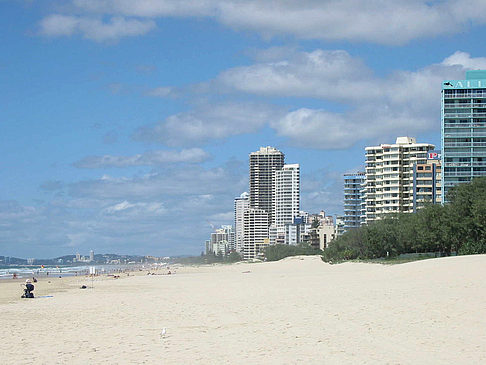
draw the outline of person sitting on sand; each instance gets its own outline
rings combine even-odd
[[[24,285],[25,285],[24,293],[22,296],[22,298],[34,298],[34,294],[32,293],[34,290],[34,286],[29,279],[27,279]]]

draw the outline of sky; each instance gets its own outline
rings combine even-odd
[[[286,163],[301,164],[301,209],[311,212],[325,211],[329,216],[342,214],[343,174],[363,169],[365,146],[394,142],[397,136],[410,136],[440,147],[440,93],[442,80],[463,79],[467,70],[486,69],[486,2],[482,0],[366,0],[265,0],[56,0],[0,0],[0,249],[0,255],[45,258],[69,254],[108,253],[166,256],[200,254],[213,226],[233,223],[233,199],[248,189],[248,154],[262,146],[274,146],[285,153]]]

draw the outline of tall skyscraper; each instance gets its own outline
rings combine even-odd
[[[276,170],[281,170],[284,164],[284,154],[275,148],[273,147],[261,147],[259,151],[250,153],[249,158],[249,177],[250,199],[250,208],[262,209],[269,214],[269,223],[271,223],[273,218],[273,205],[274,179],[274,174]]]
[[[477,70],[475,71],[466,71],[466,80],[452,80],[444,81],[442,85],[442,185],[442,200],[445,202],[448,189],[457,184],[471,181],[475,177],[486,176],[486,70]]]
[[[277,229],[281,228],[284,229],[285,225],[293,222],[293,218],[299,215],[300,209],[300,168],[299,164],[285,164],[281,170],[276,170],[274,174],[273,219],[272,223],[276,225]]]
[[[235,238],[235,248],[238,253],[241,253],[243,249],[243,233],[244,215],[244,211],[249,208],[249,193],[245,192],[239,196],[241,197],[235,198],[234,205],[234,216]]]
[[[427,164],[427,153],[434,149],[434,145],[427,143],[417,143],[415,138],[405,137],[398,137],[395,144],[382,144],[378,146],[366,147],[366,180],[364,196],[366,209],[365,216],[365,224],[381,218],[386,213],[413,212],[414,203],[413,200],[413,177],[414,165]]]
[[[343,216],[344,231],[361,226],[361,205],[363,200],[362,191],[362,186],[365,181],[365,172],[358,172],[351,174],[344,174],[344,218]]]

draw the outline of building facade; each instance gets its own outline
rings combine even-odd
[[[367,224],[382,218],[385,214],[405,212],[413,212],[414,203],[413,198],[413,177],[414,165],[426,164],[428,152],[434,150],[435,145],[427,143],[417,143],[415,138],[407,137],[397,137],[395,144],[382,144],[379,146],[366,147],[366,181],[364,191],[365,208],[364,221]]]
[[[249,208],[244,211],[243,228],[243,259],[248,260],[261,257],[264,248],[270,244],[268,228],[269,230],[269,216],[267,212],[262,209]]]
[[[433,151],[428,153],[427,163],[423,164],[415,164],[413,171],[413,213],[427,204],[434,204],[442,202],[441,171],[440,151]]]
[[[239,196],[241,197],[235,198],[234,205],[234,216],[235,244],[235,248],[236,252],[241,253],[243,249],[243,237],[244,211],[249,208],[249,193],[245,192]]]
[[[361,226],[361,213],[363,197],[362,192],[362,186],[365,182],[366,175],[363,171],[351,174],[344,174],[344,231]]]
[[[217,229],[213,232],[211,234],[210,240],[205,241],[206,250],[206,254],[211,254],[225,256],[231,252],[235,250],[235,234],[232,225],[222,225],[221,228]]]
[[[326,221],[328,222],[322,222],[320,226],[318,227],[317,231],[319,238],[319,250],[323,250],[327,248],[330,242],[336,238],[336,226],[332,223],[334,222],[330,222]]]
[[[283,166],[281,170],[276,170],[274,173],[273,216],[273,223],[276,225],[277,229],[285,227],[285,224],[292,223],[294,217],[299,215],[300,207],[300,168],[299,164],[288,164]]]
[[[220,228],[211,233],[210,244],[210,250],[212,254],[225,256],[228,252],[229,250],[228,243],[228,233],[222,228]]]
[[[442,108],[441,112],[442,128],[442,202],[446,201],[448,189],[455,185],[471,181],[475,177],[486,176],[486,71],[482,70],[466,71],[466,80],[452,80],[444,81],[442,85]]]
[[[274,177],[275,171],[283,169],[284,163],[284,154],[280,151],[273,147],[261,147],[259,151],[250,153],[249,158],[249,172],[250,208],[261,209],[268,213],[269,217],[269,223],[273,222],[273,207]]]
[[[345,228],[344,227],[345,217],[343,216],[336,216],[335,225],[335,235],[336,237],[340,236],[346,232]]]

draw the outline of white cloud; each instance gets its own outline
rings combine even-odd
[[[291,144],[302,147],[325,149],[341,149],[350,147],[362,140],[373,143],[403,135],[415,136],[420,133],[437,130],[439,126],[441,84],[444,79],[462,79],[467,69],[486,68],[486,58],[473,58],[469,54],[458,51],[440,62],[415,71],[395,71],[383,77],[375,75],[370,68],[359,59],[342,50],[316,50],[309,52],[299,52],[291,48],[279,48],[260,55],[255,51],[256,59],[272,60],[269,62],[259,62],[248,66],[232,68],[222,72],[215,79],[200,85],[192,85],[187,89],[200,90],[210,96],[223,93],[237,95],[246,94],[264,97],[312,98],[333,103],[328,109],[299,108],[286,112],[283,107],[271,107],[263,104],[231,103],[207,104],[190,111],[170,116],[165,120],[155,125],[140,128],[133,137],[137,140],[162,143],[172,146],[198,144],[235,135],[255,132],[267,124],[280,136],[286,137]]]
[[[100,253],[116,252],[121,253],[162,255],[197,254],[203,249],[204,240],[209,237],[210,227],[206,220],[221,219],[221,224],[226,222],[228,208],[233,205],[234,196],[247,188],[247,165],[234,162],[210,170],[195,166],[189,170],[184,167],[171,167],[144,176],[120,177],[104,176],[97,179],[62,185],[66,187],[66,195],[53,198],[49,203],[38,202],[36,206],[25,206],[13,201],[0,201],[0,247],[4,248],[3,254],[25,257],[51,257],[78,252],[88,253],[91,248]]]
[[[464,69],[486,69],[486,57],[471,58],[470,54],[465,52],[457,51],[452,55],[446,58],[442,63],[442,65],[449,66],[459,66]]]
[[[438,1],[416,0],[405,1],[401,0],[374,1],[350,0],[345,1],[335,0],[322,1],[310,0],[293,1],[281,0],[185,0],[71,0],[76,12],[92,15],[110,15],[128,17],[154,18],[163,17],[209,17],[232,28],[258,32],[266,37],[270,37],[284,34],[303,39],[318,39],[332,41],[340,40],[373,42],[392,45],[403,44],[414,39],[456,33],[462,31],[473,24],[484,24],[486,20],[486,3],[481,0],[470,0],[466,2],[459,0]],[[66,29],[73,29],[72,20],[64,19]]]
[[[176,16],[210,16],[214,14],[217,9],[219,1],[207,0],[138,0],[73,0],[73,3],[80,9],[91,12],[100,13],[109,13],[120,14],[128,16],[151,17]]]
[[[136,131],[134,138],[141,141],[163,143],[170,146],[187,145],[192,145],[196,143],[205,143],[213,139],[221,139],[236,135],[255,132],[266,124],[270,120],[276,117],[278,113],[275,108],[258,104],[250,103],[222,103],[213,105],[207,104],[202,106],[193,111],[185,112],[170,116],[164,121],[152,126],[143,127]]]
[[[147,33],[156,27],[155,21],[149,20],[128,19],[118,16],[111,17],[108,22],[104,22],[99,18],[83,16],[77,16],[57,14],[53,14],[43,19],[40,23],[40,34],[53,37],[68,36],[76,34],[80,34],[85,38],[100,42],[117,40],[122,37],[131,36],[139,36]]]
[[[343,186],[342,173],[333,169],[332,171],[328,168],[322,168],[322,169],[309,173],[303,175],[301,179],[301,204],[308,212],[318,212],[323,209],[325,210],[327,214],[330,214],[342,211]]]
[[[122,214],[131,218],[134,216],[142,215],[145,219],[149,215],[161,215],[167,212],[162,202],[144,202],[130,203],[126,200],[119,203],[108,207],[102,210],[102,214],[114,215],[118,215]]]
[[[348,100],[353,97],[359,98],[370,97],[379,93],[370,82],[372,78],[372,71],[365,66],[361,60],[352,57],[348,52],[341,50],[326,51],[320,49],[310,52],[292,52],[286,57],[281,53],[282,58],[273,62],[256,64],[248,66],[233,68],[221,73],[216,79],[216,85],[238,91],[260,95],[279,96],[292,96],[326,98],[334,100]]]
[[[234,218],[234,212],[232,211],[227,211],[229,212],[217,213],[212,215],[208,217],[209,222],[214,223],[218,223],[219,225],[224,224],[233,224]]]
[[[281,119],[270,124],[270,126],[276,130],[278,135],[289,138],[297,144],[306,147],[321,149],[344,148],[350,147],[359,137],[353,127],[340,115],[336,113],[331,113],[321,110],[314,110],[302,108],[289,113]]]
[[[196,165],[189,170],[183,167],[177,168],[166,168],[161,172],[156,172],[131,178],[117,178],[104,175],[99,179],[79,182],[69,185],[69,192],[70,196],[98,199],[132,200],[136,201],[150,199],[156,199],[164,194],[172,196],[190,194],[195,196],[226,193],[234,189],[243,191],[247,187],[246,177],[241,175],[239,169],[223,168],[204,169]]]
[[[158,87],[147,91],[146,95],[150,96],[163,98],[170,97],[177,95],[177,92],[171,87]]]
[[[358,59],[354,58],[345,51],[328,51],[316,50],[312,52],[290,52],[287,58],[227,70],[219,75],[213,85],[223,85],[223,90],[248,93],[262,96],[309,97],[332,102],[337,102],[345,106],[345,111],[339,112],[318,109],[300,108],[289,112],[284,117],[271,119],[268,124],[281,136],[287,137],[291,144],[303,147],[330,149],[348,148],[360,140],[375,141],[379,139],[392,138],[397,135],[412,135],[433,130],[438,130],[439,126],[441,84],[443,80],[463,78],[466,69],[486,68],[486,58],[472,58],[469,54],[458,51],[440,63],[431,65],[415,71],[397,71],[385,77],[378,77]]]
[[[81,168],[95,168],[118,167],[141,166],[148,166],[161,165],[175,163],[199,163],[205,161],[210,157],[208,153],[199,148],[191,148],[189,149],[183,149],[179,151],[152,151],[132,156],[114,156],[110,155],[98,156],[90,156],[86,157],[81,160],[74,163],[74,166]]]

